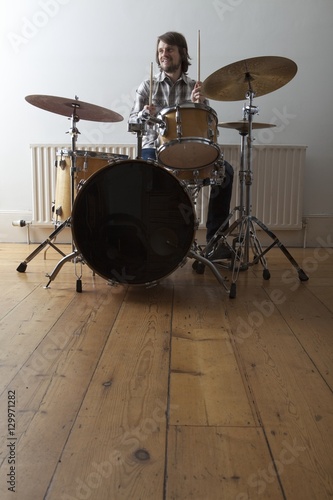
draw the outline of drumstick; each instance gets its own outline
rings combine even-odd
[[[152,104],[152,97],[153,75],[153,62],[151,62],[150,69],[150,83],[149,100],[149,106],[153,105]]]
[[[198,66],[197,71],[197,81],[200,81],[200,30],[198,30],[198,34],[197,49],[197,62]]]

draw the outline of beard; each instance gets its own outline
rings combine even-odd
[[[181,66],[181,61],[177,63],[169,62],[165,63],[161,66],[163,70],[167,73],[175,73]]]

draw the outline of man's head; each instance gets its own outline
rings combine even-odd
[[[186,40],[184,36],[177,32],[167,32],[164,34],[159,36],[157,40],[156,59],[158,66],[166,72],[173,72],[177,67],[181,66],[181,72],[187,73],[190,62],[190,57],[188,53],[188,49]]]

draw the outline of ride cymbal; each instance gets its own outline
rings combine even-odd
[[[106,108],[80,101],[77,98],[69,99],[61,97],[44,95],[30,95],[25,97],[25,100],[31,104],[42,109],[58,114],[69,117],[74,113],[80,119],[89,121],[108,122],[118,122],[123,120],[123,117],[119,114]]]
[[[208,77],[203,83],[203,94],[209,98],[220,101],[235,101],[244,99],[248,90],[254,91],[256,97],[275,91],[289,82],[295,75],[297,71],[297,65],[291,60],[287,58],[276,56],[262,56],[243,60],[233,63],[218,70]]]
[[[239,133],[243,134],[247,134],[249,129],[249,124],[248,120],[239,120],[241,121],[229,122],[222,122],[218,123],[219,128],[220,127],[234,129],[238,131]],[[252,122],[252,129],[258,129],[271,128],[276,126],[275,124],[255,122]]]

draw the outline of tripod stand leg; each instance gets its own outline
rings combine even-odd
[[[307,281],[309,278],[274,233],[268,229],[266,225],[254,216],[245,216],[241,219],[234,222],[230,228],[231,233],[239,226],[239,233],[235,240],[234,254],[232,264],[232,282],[230,290],[230,298],[236,297],[236,283],[240,269],[247,269],[250,265],[254,265],[260,262],[264,268],[262,277],[266,280],[270,279],[270,273],[268,269],[265,256],[272,247],[277,246],[284,254],[297,271],[300,281]],[[256,223],[273,241],[270,246],[263,250],[260,242],[256,235],[254,223]],[[249,263],[247,250],[250,243],[254,256],[253,261]]]
[[[20,263],[16,270],[21,273],[26,272],[27,264],[42,251],[45,247],[50,246],[60,253],[63,257],[65,254],[58,248],[57,248],[53,241],[56,237],[65,227],[69,225],[69,219],[67,219],[52,232],[47,239],[42,242],[32,253],[28,255],[24,261]]]
[[[273,238],[273,243],[263,252],[254,259],[257,261],[272,248],[276,246],[281,250],[293,266],[297,271],[300,281],[306,281],[309,279],[305,272],[302,270],[296,261],[292,256],[287,249],[276,236],[273,232],[269,230],[266,225],[255,217],[251,217],[265,232],[272,240]]]
[[[256,234],[255,227],[253,223],[253,217],[250,217],[248,222],[249,226],[249,241],[251,245],[254,256],[252,264],[256,264],[259,260],[262,265],[264,269],[263,274],[264,279],[266,280],[270,279],[270,273],[267,267],[267,262],[265,256],[264,258],[265,253],[262,248],[260,241]],[[248,257],[249,259],[249,254]]]
[[[238,278],[240,270],[244,271],[248,269],[249,242],[248,238],[250,231],[248,220],[246,217],[242,217],[242,218],[235,221],[230,227],[226,236],[234,234],[235,229],[239,227],[238,234],[233,241],[233,251],[231,259],[231,264],[232,276],[230,290],[230,298],[236,298],[236,282]]]

